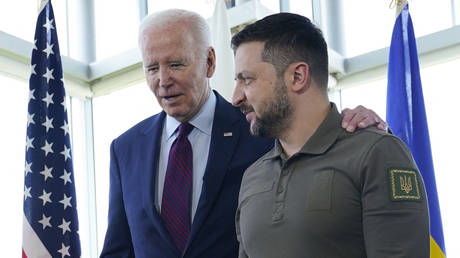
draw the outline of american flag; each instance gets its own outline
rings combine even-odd
[[[22,257],[32,258],[37,257],[80,257],[81,253],[78,231],[78,224],[70,140],[61,61],[54,17],[51,1],[43,1],[37,21],[34,44],[31,60],[30,86],[27,121],[26,151],[24,181],[24,204]]]

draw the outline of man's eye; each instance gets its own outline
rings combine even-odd
[[[154,73],[158,71],[158,67],[148,67],[147,70],[149,73]]]
[[[171,64],[171,67],[174,68],[180,68],[184,67],[184,65],[180,63],[175,63]]]
[[[242,84],[246,86],[251,84],[255,79],[254,77],[246,77],[242,75],[238,75],[237,77],[236,75],[235,81],[236,79],[237,83]]]
[[[241,79],[243,83],[243,84],[248,85],[253,81],[253,78],[247,77]]]

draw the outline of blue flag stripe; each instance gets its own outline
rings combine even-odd
[[[407,144],[413,155],[424,181],[427,193],[430,212],[430,225],[431,235],[445,255],[445,249],[441,218],[431,151],[429,133],[427,123],[421,82],[416,44],[412,23],[407,4],[396,20],[393,31],[388,68],[387,114],[387,121],[393,132]]]

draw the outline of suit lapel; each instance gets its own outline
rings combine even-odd
[[[208,160],[203,180],[202,190],[198,206],[192,226],[190,236],[186,248],[191,243],[198,232],[202,227],[218,195],[234,152],[234,149],[239,137],[239,130],[236,130],[235,122],[240,119],[233,107],[218,94],[216,93],[217,100],[209,153]]]

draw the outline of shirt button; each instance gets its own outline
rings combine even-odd
[[[284,204],[280,202],[278,203],[276,203],[275,209],[275,213],[281,213],[284,208]]]
[[[272,215],[272,221],[274,221],[274,222],[282,220],[284,215],[283,213],[276,213]]]
[[[284,190],[283,186],[281,185],[279,185],[277,191],[277,193],[282,193]]]
[[[289,172],[289,170],[282,170],[281,174],[282,176],[286,176]]]

